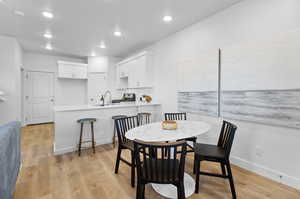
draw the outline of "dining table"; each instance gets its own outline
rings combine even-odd
[[[132,140],[140,140],[146,142],[171,142],[188,138],[192,137],[196,137],[209,131],[211,127],[208,123],[201,121],[191,121],[185,120],[183,121],[177,121],[177,128],[173,130],[166,130],[162,128],[162,122],[157,122],[144,125],[134,128],[128,131],[125,135],[127,139]],[[173,199],[177,198],[177,189],[174,185],[168,184],[154,184],[153,182],[152,186],[155,191],[161,195],[167,198],[171,198]],[[187,197],[191,196],[194,192],[195,188],[195,180],[189,174],[185,173],[184,178],[185,196]]]

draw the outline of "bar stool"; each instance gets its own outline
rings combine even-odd
[[[150,122],[151,113],[145,112],[140,112],[142,113],[138,113],[139,125],[143,125],[151,123]]]
[[[93,153],[95,153],[95,148],[94,131],[94,122],[96,122],[96,118],[83,118],[76,121],[81,124],[80,132],[80,136],[78,148],[78,154],[80,157],[81,153],[82,143],[86,143],[91,142],[92,144]],[[83,129],[84,124],[85,122],[89,122],[91,125],[91,140],[82,141]]]
[[[128,116],[124,115],[114,115],[116,116],[112,116],[113,123],[114,127],[113,134],[113,138],[112,142],[113,144],[113,148],[115,148],[116,133],[116,131],[115,120],[123,118],[126,118]]]

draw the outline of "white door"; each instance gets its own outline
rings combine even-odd
[[[93,105],[100,104],[100,100],[101,96],[102,95],[108,90],[107,85],[107,83],[106,74],[100,73],[90,73],[88,76],[88,100],[89,104]]]
[[[25,83],[24,91],[25,97],[25,120],[26,124],[35,124],[53,122],[54,118],[53,119],[54,91],[54,74],[47,72],[27,72],[24,79]]]

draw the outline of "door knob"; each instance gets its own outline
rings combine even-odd
[[[54,99],[50,99],[51,102],[54,102]]]

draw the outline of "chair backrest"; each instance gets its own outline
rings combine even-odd
[[[165,113],[165,119],[166,121],[173,120],[187,120],[187,118],[186,113]]]
[[[130,116],[132,117],[128,117],[120,118],[115,120],[115,125],[117,133],[119,143],[122,143],[127,141],[127,138],[125,137],[125,133],[129,130],[131,129],[139,126],[139,123],[138,116]]]
[[[227,156],[228,157],[229,157],[233,142],[236,130],[237,130],[237,127],[233,124],[229,122],[225,121],[223,121],[223,123],[220,135],[219,137],[218,146],[223,148],[224,149]]]
[[[141,125],[149,124],[150,123],[150,119],[151,113],[138,113],[139,123]]]
[[[152,183],[160,183],[169,184],[183,180],[184,174],[184,169],[186,153],[186,146],[187,146],[185,141],[181,141],[170,143],[148,143],[136,140],[134,142],[134,148],[137,167],[138,180],[141,180]]]

